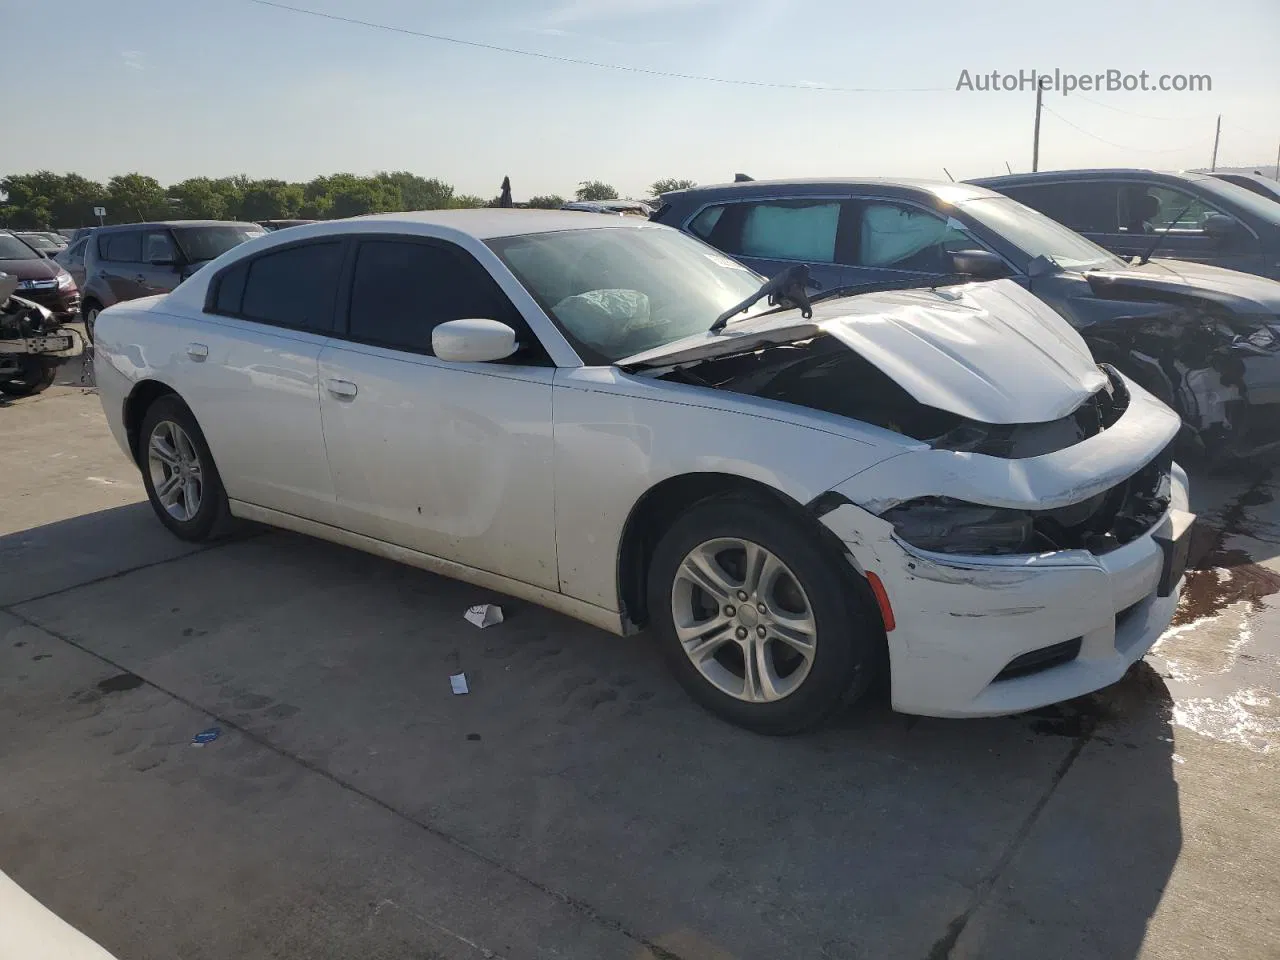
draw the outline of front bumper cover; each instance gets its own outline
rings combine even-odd
[[[1175,464],[1170,471],[1169,508],[1156,524],[1132,541],[1102,554],[1078,548],[1021,556],[958,556],[922,552],[898,539],[891,524],[875,515],[895,503],[921,496],[948,496],[1017,509],[1044,509],[1079,502],[1131,476],[1160,454],[1178,430],[1178,417],[1131,383],[1132,403],[1118,422],[1101,434],[1054,454],[1017,461],[931,450],[908,453],[879,464],[836,487],[842,504],[820,518],[844,545],[856,567],[881,579],[897,624],[888,634],[893,707],[901,712],[947,717],[1000,715],[1024,711],[1088,693],[1118,680],[1167,628],[1178,602],[1182,581],[1160,590],[1167,541],[1187,519],[1187,475]],[[1078,639],[1080,653],[1068,661],[1011,679],[996,679],[1017,657]],[[892,496],[873,496],[872,491],[892,491]]]

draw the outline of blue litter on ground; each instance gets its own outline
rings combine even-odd
[[[221,734],[221,730],[217,727],[213,727],[197,733],[191,740],[191,745],[202,745],[216,740]]]

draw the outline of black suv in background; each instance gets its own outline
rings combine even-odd
[[[100,227],[87,237],[83,255],[84,284],[81,294],[81,307],[87,335],[92,342],[96,314],[115,303],[170,292],[183,280],[202,265],[247,240],[265,234],[264,228],[256,224],[220,221],[171,221]]]
[[[917,180],[833,179],[739,182],[666,193],[652,219],[691,233],[764,275],[773,276],[798,263],[808,264],[818,295],[888,286],[931,286],[967,280],[1011,279],[1044,300],[1078,329],[1099,361],[1111,363],[1178,411],[1185,423],[1184,444],[1199,452],[1226,456],[1254,454],[1280,441],[1280,283],[1257,276],[1165,259],[1133,265],[1027,206],[980,186]]]
[[[977,179],[969,182],[993,189],[1043,213],[1124,258],[1141,257],[1158,242],[1156,250],[1160,257],[1191,261],[1280,280],[1280,203],[1236,184],[1207,174],[1158,172],[1138,169],[1098,169],[1044,172]]]

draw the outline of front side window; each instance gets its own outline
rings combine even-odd
[[[30,246],[19,238],[9,233],[0,233],[0,260],[26,260],[41,259],[40,255]]]
[[[815,263],[834,263],[836,258],[836,246],[841,207],[838,200],[781,200],[746,204],[739,251],[745,256]]]
[[[936,214],[905,204],[876,201],[862,205],[856,265],[898,270],[943,273],[951,272],[953,268],[949,252],[975,247],[975,243],[967,234]]]
[[[366,240],[360,244],[352,281],[348,334],[354,340],[431,355],[431,332],[438,325],[451,320],[480,318],[501,321],[523,332],[523,323],[513,305],[489,274],[469,253],[451,244],[388,240]]]
[[[106,261],[119,262],[138,262],[141,258],[141,233],[136,230],[122,231],[101,236],[98,241],[100,258]]]
[[[83,239],[71,245],[66,251],[65,255],[68,262],[79,265],[83,263],[87,240]]]
[[[171,261],[175,260],[175,252],[171,238],[166,230],[146,232],[143,239],[143,260],[148,262]]]
[[[1224,212],[1234,209],[1242,211],[1263,222],[1280,226],[1280,185],[1271,180],[1268,185],[1252,181],[1253,190],[1237,184],[1206,178],[1196,181],[1197,188],[1209,197],[1212,202],[1221,201]],[[1254,189],[1265,191],[1271,192],[1254,192]]]
[[[341,240],[291,247],[255,257],[246,264],[237,264],[218,277],[214,300],[214,311],[275,325],[320,332],[331,332],[343,249]]]
[[[1124,186],[1120,194],[1120,216],[1123,233],[1152,233],[1168,229],[1171,233],[1186,232],[1202,232],[1204,220],[1208,217],[1221,212],[1203,199],[1183,190],[1160,184],[1132,184]]]
[[[604,364],[707,330],[722,312],[752,295],[763,278],[699,240],[677,231],[659,227],[606,227],[541,233],[492,239],[487,244],[535,298],[587,363]],[[753,311],[767,309],[763,301]]]

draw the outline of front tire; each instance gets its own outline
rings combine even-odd
[[[195,418],[185,404],[175,394],[157,398],[144,415],[139,438],[138,459],[149,500],[160,521],[179,538],[195,542],[216,538],[225,530],[230,520],[227,498],[211,453]]]
[[[82,315],[87,339],[91,346],[94,342],[94,329],[98,315],[100,314],[102,308],[95,301],[90,301],[82,305]]]
[[[675,522],[658,543],[650,565],[647,602],[665,656],[678,681],[699,704],[730,722],[762,734],[781,735],[797,733],[821,724],[839,708],[862,694],[870,683],[883,637],[868,614],[864,595],[841,565],[847,562],[830,550],[814,531],[769,503],[738,497],[708,500],[692,507]]]

